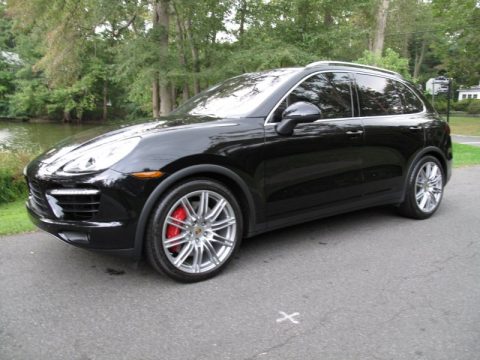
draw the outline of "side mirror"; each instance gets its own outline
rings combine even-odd
[[[282,121],[276,126],[276,130],[278,134],[286,136],[292,135],[293,131],[297,124],[302,123],[310,123],[322,118],[320,109],[315,105],[311,103],[300,101],[302,102],[297,102],[287,107],[282,114]]]

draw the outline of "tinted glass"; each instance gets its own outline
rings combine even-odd
[[[371,116],[394,115],[403,113],[403,108],[400,95],[395,85],[396,81],[389,79],[370,75],[356,74],[356,82],[358,87],[361,113],[361,116]]]
[[[220,117],[241,117],[249,114],[264,101],[275,89],[286,81],[299,70],[292,68],[290,69],[281,69],[265,72],[244,74],[227,80],[209,89],[190,99],[173,112],[175,114],[181,114],[200,115]]]
[[[321,73],[313,76],[307,79],[295,88],[280,105],[276,110],[274,114],[274,122],[281,121],[281,116],[284,110],[290,105],[299,101],[304,101],[312,103],[318,106],[322,112],[322,119],[328,119],[350,117],[352,116],[351,82],[348,73]]]
[[[423,110],[423,104],[417,96],[406,86],[400,82],[396,82],[397,89],[398,89],[402,98],[404,109],[404,113],[407,114],[422,112]]]

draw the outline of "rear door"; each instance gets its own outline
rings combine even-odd
[[[365,182],[365,196],[400,196],[403,190],[403,180],[408,170],[407,166],[410,158],[419,150],[424,147],[425,141],[424,129],[429,120],[425,114],[423,103],[406,84],[398,80],[377,75],[355,73],[355,80],[358,97],[359,108],[365,131],[365,166],[364,170]]]
[[[265,127],[266,142],[265,153],[265,191],[268,219],[272,221],[291,214],[301,216],[303,209],[307,212],[319,207],[328,207],[339,202],[361,197],[363,184],[361,150],[363,143],[363,128],[361,120],[355,117],[351,75],[345,72],[325,72],[310,76],[301,83],[285,98],[272,115]],[[275,124],[280,121],[283,109],[298,101],[306,101],[316,105],[322,110],[322,118],[313,123],[297,125],[292,136],[280,136],[275,130]]]

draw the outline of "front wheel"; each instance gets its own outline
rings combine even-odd
[[[200,281],[212,277],[221,271],[231,259],[241,242],[243,226],[241,211],[238,203],[233,194],[224,185],[208,179],[195,179],[182,184],[171,190],[159,203],[152,216],[148,227],[146,243],[146,254],[154,268],[177,280],[188,282]]]
[[[440,205],[443,196],[444,186],[444,174],[442,166],[438,160],[432,156],[425,156],[416,163],[409,177],[406,191],[405,200],[399,207],[400,214],[417,219],[424,219],[428,218],[434,214]]]

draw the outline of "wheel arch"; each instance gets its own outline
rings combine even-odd
[[[413,155],[409,161],[407,167],[408,170],[404,179],[404,184],[403,188],[402,201],[404,200],[408,184],[409,179],[413,170],[415,164],[422,158],[426,156],[432,156],[436,158],[440,163],[444,172],[446,179],[448,172],[448,164],[447,160],[445,156],[439,148],[432,146],[424,148]]]
[[[190,178],[204,177],[219,181],[230,189],[239,201],[242,211],[244,226],[244,236],[252,232],[256,223],[256,209],[253,197],[248,187],[243,179],[232,170],[223,166],[211,164],[202,164],[187,167],[174,173],[169,176],[158,185],[150,195],[144,205],[139,217],[135,234],[134,253],[135,260],[139,260],[142,256],[145,233],[151,213],[161,196],[173,186]]]

